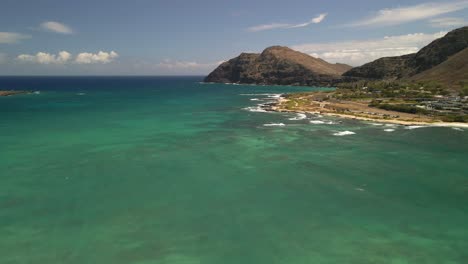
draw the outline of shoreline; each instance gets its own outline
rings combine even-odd
[[[255,86],[264,87],[268,86],[279,87],[284,87],[303,88],[316,88],[323,89],[321,88],[330,89],[336,89],[336,86],[324,86],[320,85],[310,86],[303,85],[285,84],[266,84],[246,83],[236,83],[216,82],[205,82],[203,81],[198,83],[202,84],[206,84],[209,85],[218,84],[236,86]]]
[[[7,90],[0,90],[0,97],[5,97],[17,95],[24,94],[29,94],[32,92],[28,91],[23,91]]]
[[[439,127],[443,127],[468,128],[468,123],[453,122],[433,121],[435,122],[413,121],[406,120],[390,119],[374,118],[358,116],[358,115],[336,113],[317,111],[297,110],[293,110],[282,108],[281,104],[290,100],[280,97],[274,104],[270,106],[265,110],[273,112],[286,113],[293,113],[312,114],[319,115],[349,119],[363,121],[371,121],[376,123],[393,124],[407,126],[416,126]]]

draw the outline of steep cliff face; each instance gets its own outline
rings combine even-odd
[[[450,32],[445,36],[432,42],[417,53],[396,57],[392,57],[382,58],[359,67],[354,68],[343,74],[343,76],[370,79],[398,79],[407,78],[423,72],[432,68],[442,63],[452,56],[468,47],[468,27],[463,27]]]
[[[243,54],[222,64],[205,78],[205,82],[230,83],[260,84],[279,85],[321,85],[328,84],[340,78],[341,74],[350,69],[352,67],[344,64],[331,64],[323,60],[312,57],[306,54],[295,51],[286,47],[274,46],[264,50],[261,54]]]

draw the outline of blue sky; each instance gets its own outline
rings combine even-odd
[[[353,65],[359,65],[382,56],[400,55],[414,52],[452,29],[468,24],[468,0],[424,1],[413,0],[397,1],[393,0],[315,1],[308,0],[270,1],[239,0],[235,1],[205,0],[196,1],[124,0],[40,0],[2,0],[0,11],[0,75],[203,75],[215,68],[219,63],[243,52],[258,52],[271,45],[285,45],[332,62],[341,62]]]

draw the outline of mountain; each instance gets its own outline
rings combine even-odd
[[[245,53],[222,64],[205,78],[205,82],[228,83],[260,84],[275,85],[327,85],[339,79],[342,74],[353,67],[343,64],[331,64],[325,61],[291,49],[287,47],[277,46],[266,48],[261,54]]]
[[[437,81],[450,87],[458,86],[462,82],[468,83],[468,48],[467,48],[457,53],[442,63],[428,70],[422,72],[411,77],[412,80],[430,81],[433,80]]]
[[[444,62],[452,56],[467,48],[468,46],[468,27],[463,27],[450,32],[443,37],[434,41],[419,51],[418,53],[395,57],[382,58],[366,64],[362,66],[354,68],[343,74],[343,76],[370,79],[398,79],[409,78],[432,68]]]

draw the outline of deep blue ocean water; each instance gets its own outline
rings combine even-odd
[[[281,93],[325,89],[319,88],[200,84],[202,77],[0,77],[0,90],[30,90],[38,93],[0,98],[0,263],[139,263],[214,263],[360,263],[451,263],[468,263],[468,129],[393,126],[319,116],[261,112],[256,105],[270,101]]]

